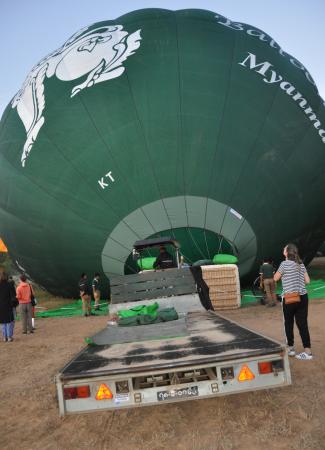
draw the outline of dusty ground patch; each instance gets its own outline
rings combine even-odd
[[[291,360],[293,385],[285,388],[211,399],[120,411],[95,413],[59,418],[53,378],[56,373],[83,345],[83,337],[92,334],[105,326],[107,318],[103,317],[82,317],[37,319],[37,333],[25,336],[21,335],[21,324],[17,323],[14,343],[0,343],[0,449],[55,449],[62,450],[85,449],[148,450],[172,448],[179,450],[230,450],[235,449],[264,450],[320,450],[325,449],[325,335],[324,327],[325,301],[315,299],[310,306],[310,326],[315,360],[306,362]],[[273,310],[260,306],[255,306],[223,314],[228,317],[278,340],[283,340],[282,321],[280,306]],[[297,344],[300,340],[297,333]]]

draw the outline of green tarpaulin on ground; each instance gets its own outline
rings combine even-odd
[[[70,303],[65,306],[59,308],[47,310],[36,309],[36,317],[65,317],[80,316],[83,314],[82,309],[82,302],[79,298],[75,303]],[[108,314],[108,310],[109,310],[107,302],[101,302],[100,306],[100,310],[94,310],[94,305],[92,302],[92,313],[95,315],[104,315]],[[39,307],[42,308],[41,301]]]
[[[311,279],[310,285],[307,285],[308,296],[310,300],[317,299],[325,298],[325,280],[321,279]],[[260,301],[261,297],[257,296],[249,289],[241,290],[241,306],[245,306],[252,303]],[[277,294],[281,294],[282,289],[280,284],[277,289]]]

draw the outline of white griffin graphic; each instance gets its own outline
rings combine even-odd
[[[61,47],[40,61],[32,70],[27,77],[22,87],[12,100],[12,108],[16,108],[26,130],[27,135],[21,158],[22,167],[25,167],[26,160],[29,155],[44,121],[43,113],[45,108],[44,79],[54,76],[63,81],[71,81],[87,75],[86,80],[72,88],[71,97],[77,95],[81,90],[91,87],[95,84],[115,78],[121,75],[125,69],[122,64],[140,45],[140,29],[131,34],[126,33],[121,25],[109,25],[94,29],[84,28],[75,34]]]

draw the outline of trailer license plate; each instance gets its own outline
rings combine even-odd
[[[175,389],[166,391],[161,391],[157,393],[158,402],[159,401],[164,401],[177,398],[181,399],[182,398],[198,396],[199,395],[198,388],[197,386],[192,386],[190,387],[183,388],[179,389]]]

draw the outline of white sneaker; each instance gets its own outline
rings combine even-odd
[[[294,347],[289,347],[288,352],[288,356],[293,357],[297,354],[296,353]]]
[[[302,352],[295,356],[295,357],[300,360],[311,360],[313,359],[313,355],[309,353],[303,352]]]

